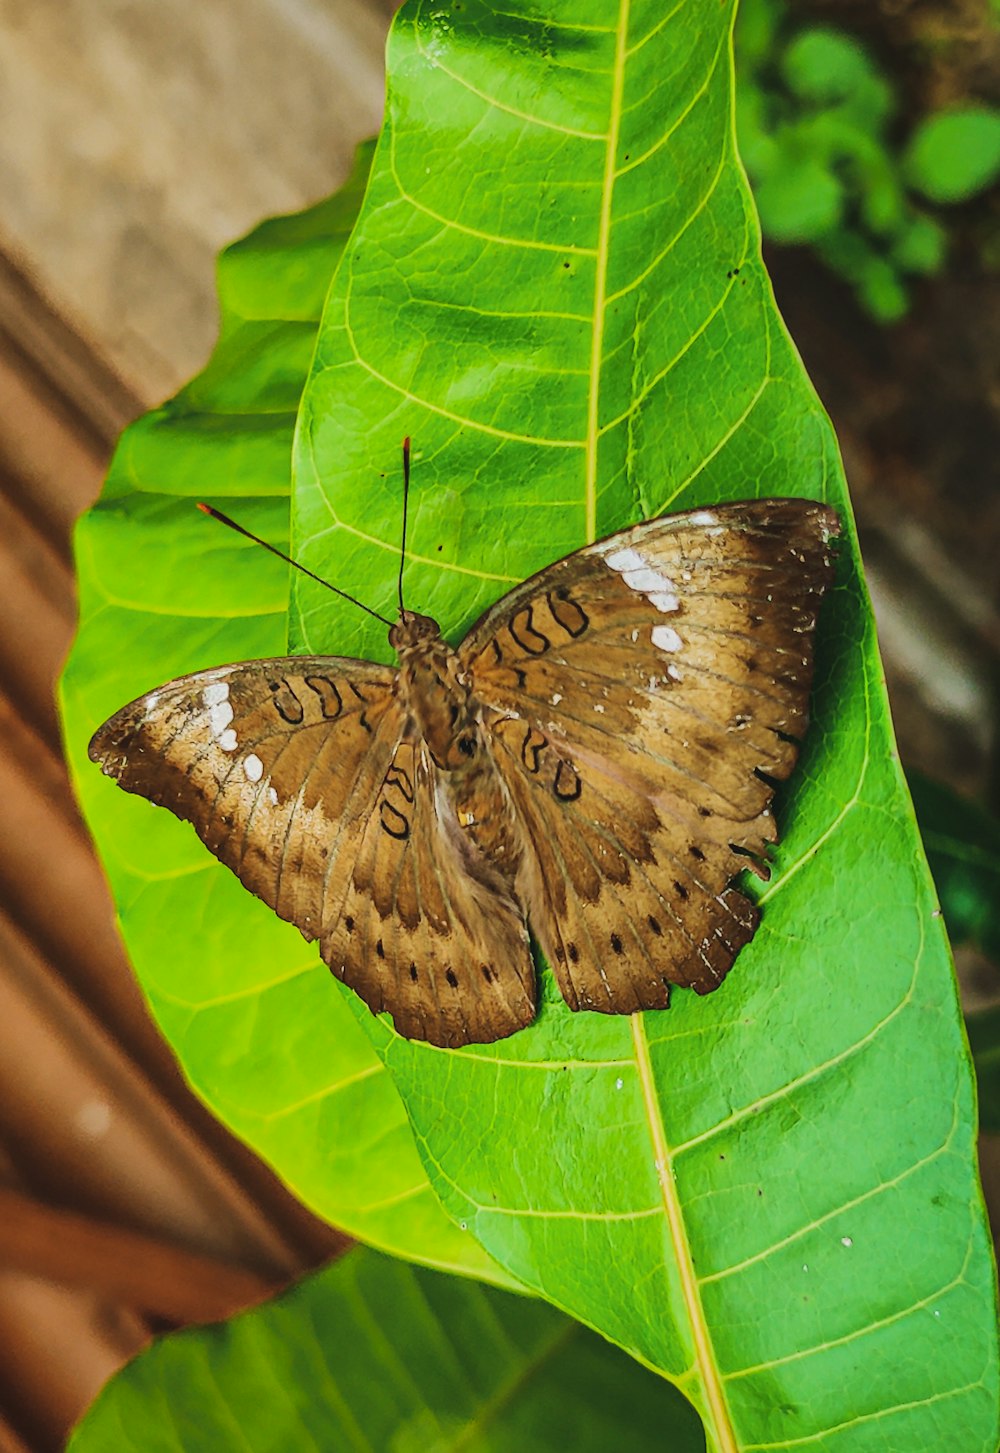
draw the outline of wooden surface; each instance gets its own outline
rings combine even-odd
[[[90,0],[0,0],[0,92],[4,125],[0,148],[0,246],[26,270],[41,294],[89,341],[146,404],[160,401],[201,365],[215,336],[214,254],[265,216],[299,208],[332,191],[344,177],[356,141],[377,131],[381,116],[384,38],[393,6],[390,0],[123,0],[103,6]]]
[[[343,180],[355,144],[379,124],[388,3],[228,0],[95,7],[76,0],[0,0],[0,86],[5,124],[0,140],[0,784],[5,807],[0,842],[0,1453],[55,1451],[102,1383],[158,1329],[229,1315],[336,1253],[343,1240],[300,1208],[269,1172],[195,1102],[148,1016],[119,942],[106,889],[66,781],[52,691],[76,616],[69,538],[74,518],[96,497],[115,438],[129,420],[181,384],[204,361],[216,334],[215,251],[269,213],[305,206]]]

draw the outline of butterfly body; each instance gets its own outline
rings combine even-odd
[[[439,626],[432,618],[407,612],[390,633],[390,643],[396,649],[399,659],[397,694],[406,717],[408,735],[417,735],[425,744],[436,766],[444,772],[462,771],[481,750],[478,734],[480,722],[473,700],[471,684],[456,653],[442,638]]]
[[[318,944],[325,962],[377,1012],[388,1008],[399,1033],[448,1046],[496,1040],[531,1022],[537,1002],[529,923],[570,1007],[620,1014],[667,1006],[672,983],[708,992],[717,987],[756,928],[760,911],[735,883],[743,868],[768,876],[767,851],[777,836],[770,805],[775,783],[789,776],[806,725],[816,610],[832,575],[831,539],[840,531],[835,513],[807,500],[761,500],[655,519],[586,547],[525,581],[490,609],[455,650],[431,618],[404,610],[390,633],[399,668],[333,657],[288,657],[224,667],[179,679],[122,709],[95,734],[90,753],[122,785],[190,820],[205,843],[256,894]]]

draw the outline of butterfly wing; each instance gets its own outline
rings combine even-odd
[[[695,511],[646,522],[579,551],[530,579],[489,610],[459,650],[482,706],[492,748],[524,831],[525,851],[517,889],[569,1005],[620,1013],[666,1005],[671,982],[708,992],[719,984],[757,926],[758,910],[732,883],[744,867],[767,877],[766,849],[777,838],[770,807],[775,782],[789,776],[806,726],[816,612],[833,570],[829,542],[840,530],[833,510],[797,500],[764,500]]]
[[[393,669],[341,658],[295,657],[253,661],[204,671],[178,679],[122,708],[96,732],[89,754],[123,789],[143,796],[191,822],[204,844],[253,892],[312,941],[337,910],[338,885],[349,868],[403,729]]]
[[[424,744],[403,741],[397,749],[359,847],[343,909],[322,947],[333,972],[355,987],[375,1013],[389,1008],[399,1033],[443,1046],[495,1041],[530,1023],[535,1011],[535,975],[523,912],[509,885],[460,830],[452,800]]]
[[[311,940],[319,939],[323,956],[335,975],[357,990],[374,1011],[390,1010],[401,1033],[449,1045],[500,1038],[530,1021],[534,1012],[534,974],[523,916],[507,885],[468,847],[423,750],[404,740],[406,723],[396,695],[396,671],[351,659],[295,657],[256,661],[197,673],[170,683],[123,708],[94,734],[89,755],[122,786],[190,821],[207,847],[252,891]]]

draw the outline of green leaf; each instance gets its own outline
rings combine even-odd
[[[907,777],[919,826],[951,939],[957,943],[970,942],[1000,965],[1000,822],[981,806],[920,773],[911,770]]]
[[[806,493],[836,500],[848,526],[841,585],[821,623],[814,719],[797,779],[781,804],[784,834],[759,933],[721,990],[703,1001],[680,993],[669,1012],[626,1019],[570,1013],[550,985],[537,1024],[500,1044],[453,1053],[406,1041],[358,1009],[400,1087],[432,1181],[449,1208],[515,1276],[683,1383],[720,1449],[818,1444],[837,1449],[997,1446],[993,1266],[973,1160],[973,1095],[948,953],[891,738],[875,642],[832,434],[774,310],[733,136],[727,10],[553,0],[517,7],[411,1],[399,11],[390,42],[387,119],[352,246],[329,297],[297,435],[295,541],[310,567],[341,562],[344,582],[382,610],[392,603],[399,524],[398,439],[416,440],[408,596],[455,637],[509,584],[594,536],[661,509],[761,493]],[[296,644],[386,657],[381,633],[305,583],[296,587]]]
[[[861,194],[859,210],[862,223],[875,237],[892,239],[902,227],[906,216],[906,204],[903,192],[894,169],[887,159],[885,164],[865,179],[866,183]]]
[[[817,1447],[848,1453],[887,1448],[996,1449],[996,1358],[993,1266],[973,1160],[973,1093],[945,942],[891,739],[874,638],[832,432],[776,315],[733,134],[728,7],[538,0],[492,8],[482,0],[407,0],[390,43],[388,117],[359,221],[329,299],[297,431],[295,535],[305,562],[380,608],[393,602],[400,522],[399,439],[409,432],[416,446],[407,595],[456,635],[509,584],[588,539],[656,510],[760,494],[805,494],[835,501],[847,528],[840,587],[822,617],[813,722],[797,776],[778,804],[784,831],[759,933],[719,992],[704,1000],[680,993],[669,1012],[626,1018],[570,1013],[545,975],[545,1003],[536,1025],[498,1045],[451,1053],[402,1040],[322,972],[304,971],[309,955],[232,886],[224,934],[202,913],[198,874],[188,879],[187,912],[210,939],[198,958],[176,899],[145,921],[146,975],[182,1055],[228,1113],[267,1123],[269,1096],[287,1094],[288,1076],[338,1062],[346,1004],[392,1071],[432,1182],[466,1239],[475,1236],[507,1271],[678,1381],[703,1415],[713,1448]],[[296,645],[387,658],[383,633],[315,588],[297,586],[290,631]],[[351,1142],[349,1117],[315,1125],[319,1148],[307,1154],[308,1128],[272,1142],[275,1162],[292,1185]],[[242,553],[211,588],[213,611],[267,598],[265,565]],[[128,844],[133,865],[169,864],[175,839],[155,840],[151,809]],[[143,580],[162,551],[140,556],[136,531],[118,534],[118,580]],[[187,574],[167,580],[170,608],[195,594]],[[239,618],[200,645],[223,659]],[[147,650],[147,617],[120,651]],[[266,939],[270,979],[262,991],[256,954]],[[237,934],[252,971],[227,953]]]
[[[764,234],[773,241],[788,244],[814,241],[838,225],[842,214],[844,197],[841,182],[817,156],[782,153],[772,164],[755,189],[755,197]]]
[[[896,269],[891,261],[875,249],[863,234],[847,227],[835,229],[817,240],[816,252],[828,266],[852,284],[863,307],[880,322],[886,324],[897,321],[908,309],[908,295]]]
[[[943,266],[947,248],[947,232],[930,217],[919,213],[909,215],[900,234],[893,243],[891,253],[893,262],[904,271],[921,275],[930,275],[939,272]]]
[[[402,1265],[369,1252],[354,1251],[275,1301],[220,1326],[174,1334],[155,1343],[108,1383],[70,1440],[69,1453],[366,1453],[549,1453],[559,1448],[595,1453],[618,1447],[636,1453],[697,1453],[706,1446],[697,1415],[674,1389],[546,1304]]]
[[[812,27],[801,32],[786,48],[781,59],[781,71],[790,90],[799,97],[819,104],[841,101],[863,91],[875,77],[875,70],[865,49],[858,41],[841,31],[826,27]]]
[[[82,623],[62,684],[64,725],[78,792],[111,878],[125,941],[157,1020],[178,1053],[190,1082],[221,1118],[275,1165],[312,1209],[359,1237],[401,1254],[507,1281],[472,1240],[449,1223],[428,1186],[397,1093],[367,1039],[296,930],[280,922],[204,851],[187,826],[114,787],[86,759],[86,744],[94,728],[120,704],[171,676],[230,660],[285,652],[288,572],[270,557],[207,521],[192,506],[201,494],[220,500],[250,528],[279,544],[288,540],[292,431],[326,292],[360,203],[372,157],[366,146],[344,191],[302,214],[265,223],[220,258],[221,336],[208,367],[178,397],[127,429],[118,448],[100,504],[80,522],[76,539]]]
[[[748,69],[765,66],[769,63],[778,44],[778,34],[785,15],[785,6],[782,0],[744,0],[738,10],[734,36],[738,66]]]
[[[890,260],[879,255],[873,255],[856,281],[860,300],[868,312],[880,323],[890,324],[900,320],[907,312],[909,305],[909,295],[899,273]]]
[[[932,201],[939,203],[956,203],[976,195],[991,185],[1000,173],[1000,111],[994,108],[972,105],[933,115],[919,125],[911,139],[904,160],[904,166],[910,185]]]
[[[740,154],[751,180],[757,182],[768,174],[771,169],[782,160],[780,148],[769,128],[768,109],[764,93],[754,85],[748,83],[738,86],[735,98],[735,122]]]

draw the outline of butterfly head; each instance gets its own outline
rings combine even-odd
[[[389,643],[399,654],[423,643],[440,639],[441,635],[439,624],[431,617],[407,610],[403,610],[397,623],[392,626],[389,633]]]

